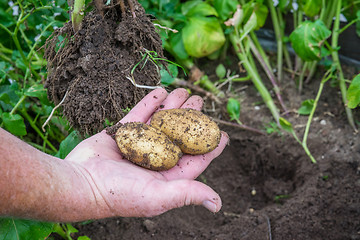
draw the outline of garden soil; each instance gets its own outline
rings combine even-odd
[[[337,87],[333,87],[329,81],[326,85],[313,121],[308,139],[308,145],[313,155],[317,160],[316,164],[312,163],[301,147],[290,135],[274,133],[270,135],[262,135],[219,124],[221,129],[228,132],[231,140],[229,145],[219,157],[215,159],[203,174],[197,179],[207,184],[220,194],[223,202],[222,210],[214,215],[201,206],[188,206],[172,210],[159,216],[150,218],[114,218],[95,221],[87,225],[78,224],[79,235],[86,235],[94,240],[101,239],[111,240],[120,239],[158,239],[162,240],[177,239],[219,239],[279,240],[330,239],[334,240],[353,239],[360,239],[360,144],[359,137],[349,125],[341,101],[341,95]],[[262,101],[251,83],[233,85],[233,88],[238,90],[242,99],[241,122],[259,129],[264,129],[264,125],[270,122],[272,118],[265,105],[253,105]],[[283,86],[283,96],[289,109],[297,109],[303,100],[315,97],[320,80],[314,80],[305,87],[303,94],[299,95],[290,76],[286,74]],[[225,105],[212,104],[210,99],[206,99],[204,111],[211,116],[226,120]],[[307,118],[290,111],[286,117],[293,125],[298,135],[302,136]],[[208,69],[207,74],[214,75],[215,66],[209,66],[206,61],[200,69]],[[357,72],[353,67],[346,70],[349,79]],[[355,112],[356,120],[360,117],[359,112]],[[317,77],[321,79],[320,70]]]
[[[154,51],[159,58],[163,57],[161,40],[153,25],[140,4],[135,1],[133,7],[136,17],[134,18],[129,5],[123,13],[119,5],[109,6],[102,6],[86,14],[82,23],[82,27],[78,32],[74,33],[71,22],[56,30],[48,40],[45,46],[45,56],[48,62],[48,76],[45,83],[49,97],[55,104],[61,104],[64,114],[74,128],[80,131],[83,135],[95,133],[103,129],[106,121],[111,122],[118,122],[125,114],[127,109],[132,107],[150,91],[143,88],[135,87],[128,77],[139,85],[154,86],[160,84],[160,78],[158,67],[152,62],[144,57],[147,51]]]

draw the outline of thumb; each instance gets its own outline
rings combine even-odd
[[[222,205],[220,196],[210,187],[198,181],[185,179],[175,180],[163,183],[164,185],[161,189],[161,194],[157,194],[158,202],[162,208],[158,214],[165,212],[171,209],[189,205],[202,205],[210,211],[214,213],[219,211]]]

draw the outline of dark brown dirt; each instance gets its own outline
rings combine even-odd
[[[308,144],[311,151],[319,163],[313,164],[296,141],[291,136],[274,134],[263,136],[222,125],[219,126],[230,134],[231,143],[197,180],[204,182],[216,190],[223,199],[223,207],[219,213],[213,214],[199,206],[190,206],[170,211],[160,216],[151,218],[116,218],[97,221],[87,225],[78,225],[80,235],[86,235],[93,239],[167,239],[247,239],[256,240],[272,239],[279,240],[330,239],[334,240],[351,239],[360,239],[360,144],[359,137],[348,125],[340,99],[339,91],[328,83],[321,98],[309,135]],[[264,105],[259,105],[260,109],[255,109],[253,103],[262,101],[250,83],[246,90],[242,91],[242,122],[253,127],[261,128],[271,121],[271,116]],[[319,82],[314,81],[304,89],[304,95],[297,94],[291,79],[286,79],[284,97],[290,109],[298,108],[302,100],[315,97]],[[308,117],[291,114],[286,118],[291,121],[300,137]],[[216,117],[227,118],[220,113],[216,113]],[[210,115],[210,104],[205,109]],[[356,120],[360,117],[359,112],[355,112]]]
[[[135,19],[128,9],[123,17],[119,5],[107,6],[101,10],[103,16],[96,10],[86,14],[82,24],[82,28],[75,34],[70,21],[63,27],[56,30],[48,40],[46,46],[46,57],[48,61],[48,75],[45,86],[48,90],[49,98],[57,105],[64,99],[62,106],[64,114],[72,125],[83,134],[90,134],[102,130],[105,125],[105,120],[116,122],[124,116],[125,110],[132,107],[150,91],[141,88],[137,88],[126,78],[132,76],[130,71],[142,60],[145,50],[156,51],[159,57],[163,56],[161,41],[153,25],[147,17],[141,5],[134,1]],[[159,85],[160,77],[157,66],[150,61],[142,61],[134,71],[133,78],[137,84],[151,86]]]

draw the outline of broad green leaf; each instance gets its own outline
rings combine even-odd
[[[218,14],[216,10],[210,5],[204,2],[199,2],[201,3],[196,4],[193,8],[189,9],[187,13],[186,14],[185,13],[186,17],[200,16],[206,17],[207,16],[218,16]]]
[[[189,58],[189,56],[186,51],[184,45],[184,44],[182,36],[182,32],[177,32],[179,33],[174,33],[170,34],[169,45],[170,43],[171,50],[174,54],[177,57],[182,60]]]
[[[236,10],[237,8],[238,3],[237,1],[229,0],[214,0],[214,2],[213,4],[219,16],[222,20],[226,20],[230,18]]]
[[[51,234],[52,230],[54,224],[52,223],[35,221],[29,220],[25,220],[8,218],[0,219],[0,240],[12,240],[16,239],[25,240],[42,240],[47,238]]]
[[[187,1],[182,4],[181,7],[181,12],[183,15],[187,15],[188,12],[199,4],[203,2],[202,0],[190,0],[192,1]]]
[[[32,97],[40,98],[38,99],[42,100],[46,100],[47,98],[47,93],[42,84],[35,84],[29,88],[25,91],[24,95]]]
[[[303,9],[305,14],[309,17],[311,17],[311,18],[319,14],[320,10],[322,6],[322,0],[306,0],[305,4]]]
[[[16,88],[13,87],[15,86],[9,85],[1,85],[0,88],[0,100],[7,104],[13,103],[11,104],[16,104],[19,99],[18,95],[15,92]]]
[[[254,9],[255,15],[256,13],[257,21],[257,25],[255,29],[256,30],[260,29],[265,23],[268,15],[268,10],[267,6],[266,6],[262,4],[255,4]]]
[[[11,27],[11,26],[16,24],[16,22],[13,18],[11,12],[4,11],[6,10],[2,8],[0,8],[0,21],[4,26],[8,28]]]
[[[240,103],[237,99],[233,98],[229,98],[227,104],[227,111],[229,115],[231,120],[239,119],[240,115]]]
[[[225,78],[226,74],[226,69],[223,64],[219,64],[216,68],[216,74],[219,79],[221,79]]]
[[[160,71],[161,79],[161,83],[166,86],[168,86],[173,83],[178,74],[178,67],[172,64],[171,63],[168,67],[169,73],[166,69],[162,68]]]
[[[296,53],[302,60],[306,61],[321,60],[321,49],[324,42],[331,34],[331,32],[325,25],[321,20],[318,20],[314,22],[306,21],[302,23],[292,32],[290,36],[290,40],[294,49]]]
[[[347,91],[347,96],[348,104],[347,104],[349,108],[355,108],[360,105],[360,74],[358,74],[352,81]]]
[[[184,45],[186,52],[191,56],[199,58],[206,56],[212,53],[220,48],[225,42],[225,37],[222,29],[220,24],[216,18],[212,17],[191,17],[186,25],[183,29],[182,34]]]
[[[285,119],[281,117],[279,119],[280,126],[286,131],[291,133],[293,132],[293,128],[291,123]]]
[[[311,112],[313,108],[314,104],[314,100],[313,99],[310,99],[303,101],[300,108],[298,109],[298,113],[301,115],[309,115]]]
[[[280,12],[284,12],[290,9],[288,8],[291,8],[292,2],[292,0],[279,0],[279,3],[277,7],[282,11]]]
[[[58,153],[55,156],[60,158],[63,159],[82,141],[82,139],[77,131],[73,131],[61,142]]]
[[[17,136],[23,136],[27,134],[26,128],[23,117],[21,115],[17,114],[11,114],[7,112],[4,112],[2,115],[2,120],[5,127],[9,132]]]

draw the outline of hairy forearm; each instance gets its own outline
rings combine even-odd
[[[79,221],[92,218],[103,217],[104,208],[99,195],[87,180],[86,172],[67,162],[41,152],[27,144],[0,128],[0,216],[7,216],[62,222]]]

